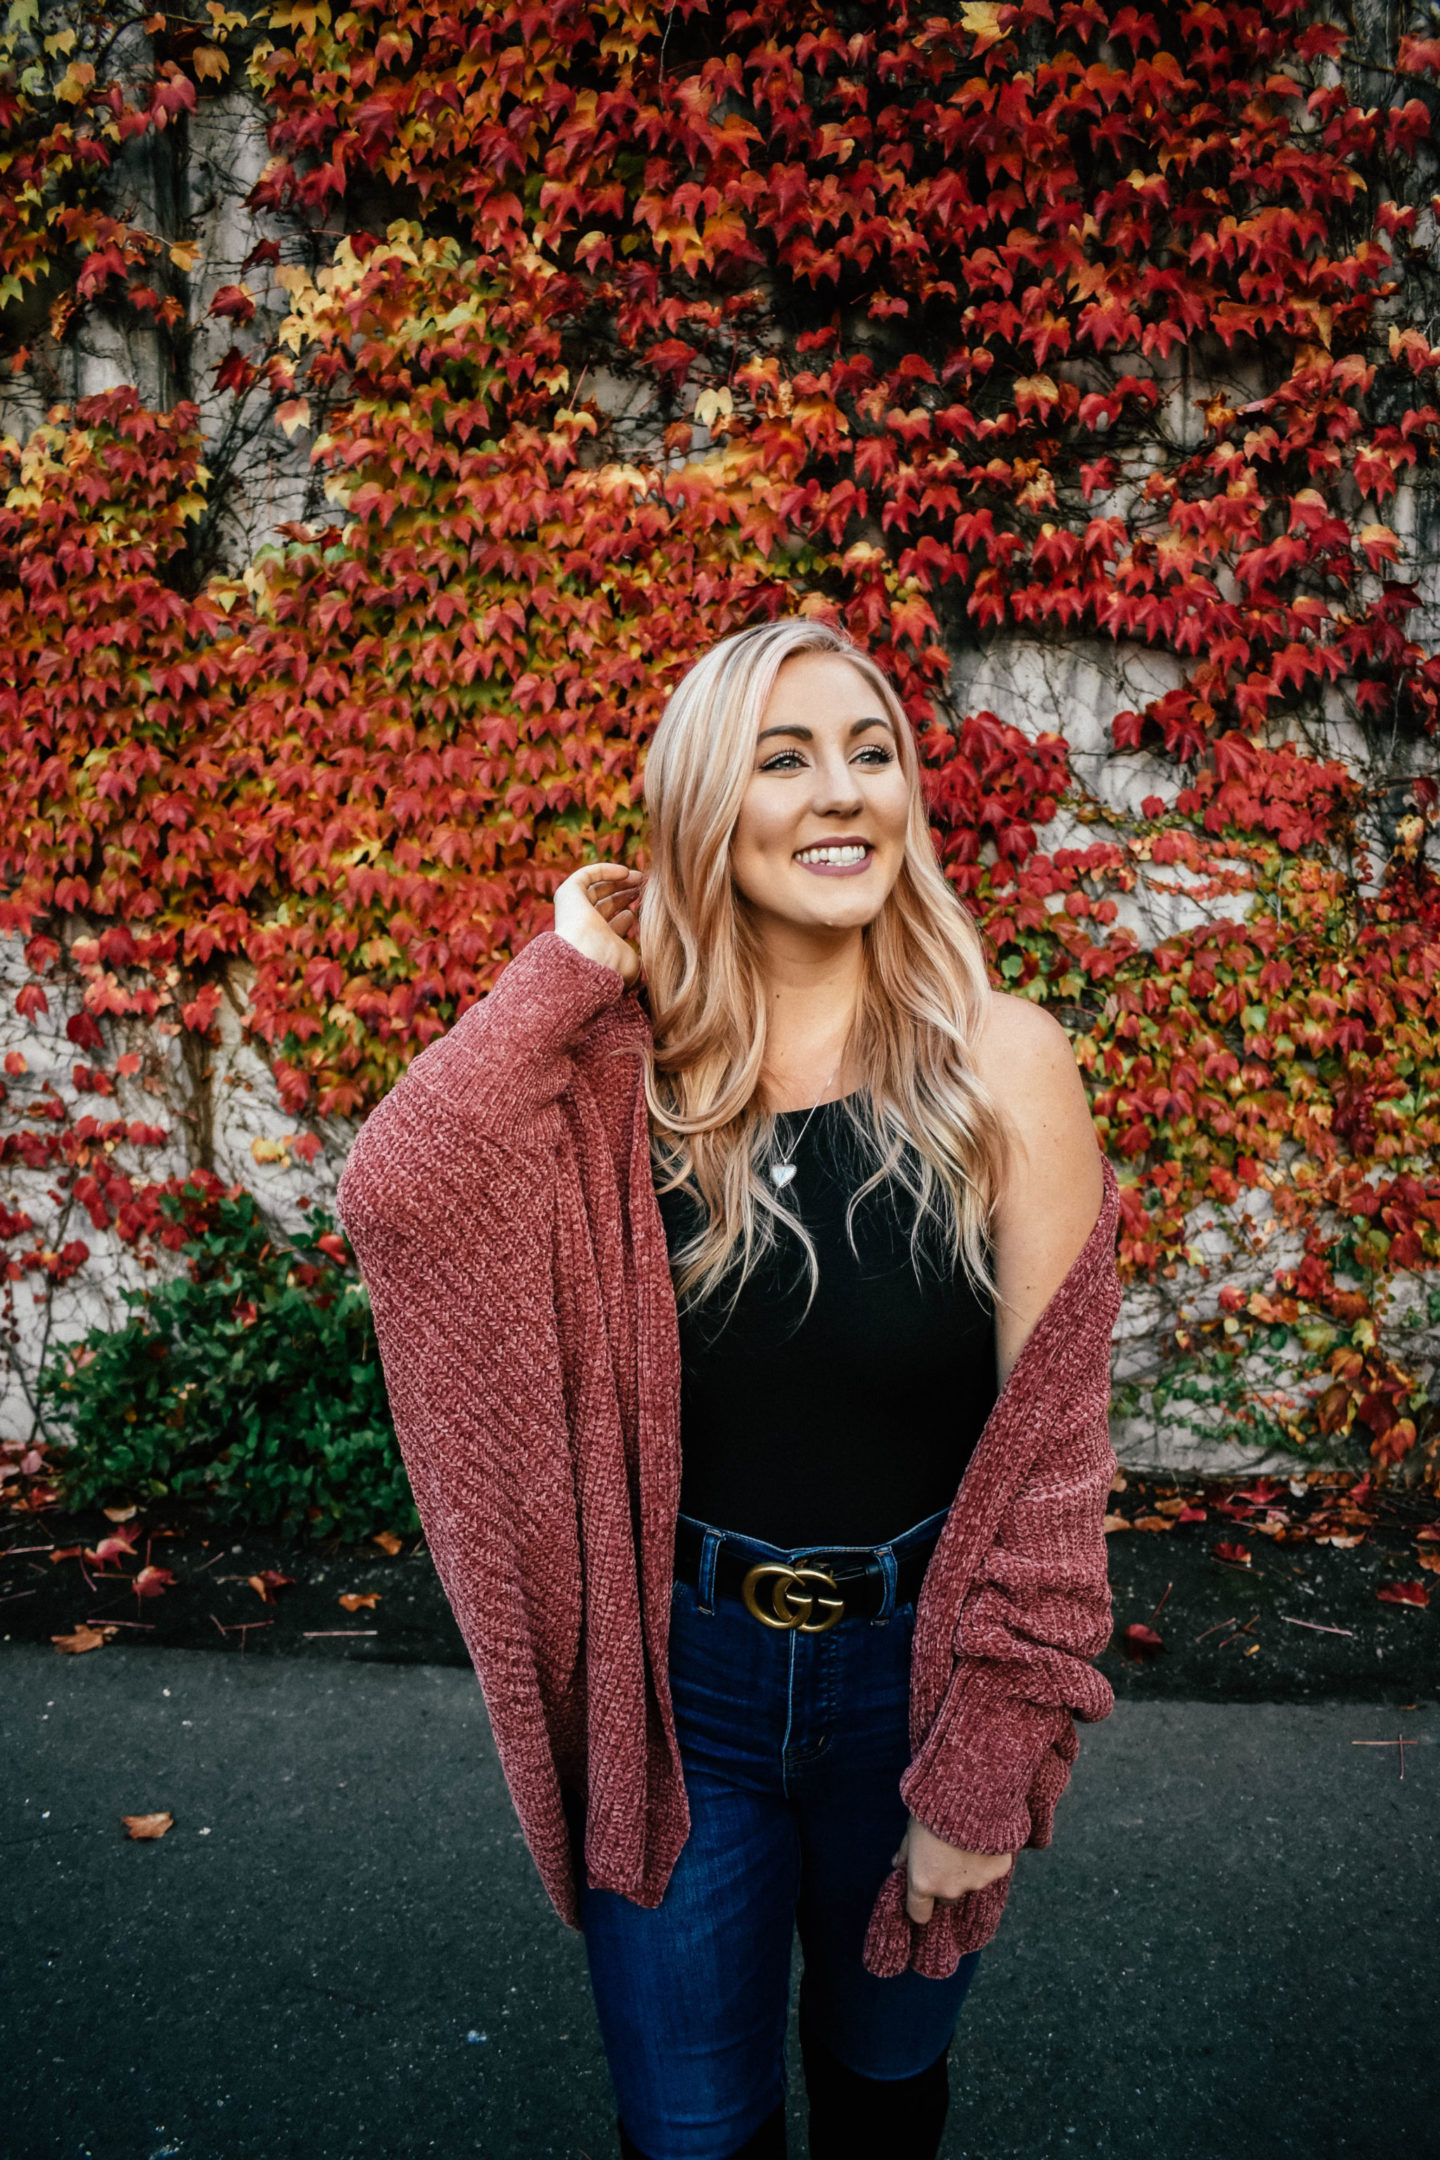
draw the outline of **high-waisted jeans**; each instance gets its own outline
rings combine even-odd
[[[723,2160],[741,2147],[784,2097],[791,1954],[796,1923],[802,1945],[801,2016],[835,2057],[863,2077],[892,2081],[917,2075],[947,2050],[979,1953],[968,1955],[949,1979],[871,1976],[861,1960],[870,1913],[909,1819],[898,1786],[909,1761],[908,1696],[914,1604],[894,1605],[895,1577],[886,1560],[937,1533],[944,1511],[877,1549],[888,1574],[884,1609],[875,1619],[846,1618],[817,1634],[767,1628],[728,1596],[705,1603],[701,1591],[677,1580],[673,1591],[669,1673],[692,1826],[660,1905],[652,1910],[581,1881],[581,1917],[601,2033],[623,2126],[649,2160]],[[785,1552],[757,1540],[737,1539],[758,1560],[804,1561],[857,1548],[807,1546]],[[715,1548],[707,1538],[701,1585]]]

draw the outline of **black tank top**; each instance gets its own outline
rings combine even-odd
[[[856,1254],[845,1231],[846,1202],[868,1173],[857,1160],[855,1135],[839,1103],[818,1109],[791,1156],[798,1172],[785,1197],[814,1239],[820,1277],[807,1314],[809,1276],[803,1247],[788,1228],[749,1276],[727,1318],[730,1285],[679,1317],[682,1366],[680,1510],[707,1523],[788,1549],[803,1543],[879,1544],[949,1506],[998,1391],[993,1310],[929,1232],[918,1274],[909,1248],[914,1201],[890,1180],[867,1195],[854,1211]],[[700,1201],[689,1193],[672,1190],[659,1201],[672,1258],[701,1222]],[[795,1135],[798,1111],[785,1118],[781,1134]]]

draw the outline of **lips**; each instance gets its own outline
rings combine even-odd
[[[834,876],[863,873],[875,856],[873,845],[861,839],[841,839],[824,843],[818,843],[796,852],[794,859],[801,867],[814,874]]]

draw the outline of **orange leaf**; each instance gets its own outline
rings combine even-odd
[[[403,1542],[402,1538],[392,1531],[386,1531],[375,1535],[372,1541],[382,1548],[388,1555],[393,1556],[401,1550]]]
[[[246,1578],[249,1586],[253,1588],[265,1603],[275,1602],[276,1593],[282,1588],[292,1583],[294,1579],[274,1569],[267,1569]]]
[[[339,1596],[338,1601],[342,1608],[352,1613],[362,1609],[373,1609],[380,1601],[380,1593],[344,1593]]]
[[[87,1625],[82,1625],[69,1635],[53,1635],[51,1639],[57,1650],[65,1653],[80,1654],[102,1646],[106,1640],[106,1636],[98,1630]]]
[[[153,1840],[164,1836],[173,1825],[173,1815],[167,1811],[146,1814],[125,1816],[120,1819],[130,1838],[138,1840]]]

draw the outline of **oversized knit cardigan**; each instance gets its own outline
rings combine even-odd
[[[582,1794],[587,1880],[655,1908],[690,1828],[668,1683],[667,1652],[680,1472],[680,1357],[676,1308],[650,1160],[643,1068],[650,1027],[641,993],[549,932],[509,963],[492,992],[419,1056],[363,1126],[340,1181],[338,1206],[368,1284],[394,1423],[431,1553],[480,1680],[510,1797],[546,1891],[564,1922],[578,1926],[577,1894],[561,1792]],[[1091,1664],[1111,1631],[1102,1512],[1115,1461],[1109,1442],[1110,1342],[1119,1306],[1116,1173],[1106,1160],[1102,1209],[1080,1253],[1025,1341],[974,1450],[924,1579],[916,1610],[909,1706],[911,1760],[898,1789],[910,1812],[952,1846],[996,1854],[1044,1844],[1078,1744],[1074,1722],[1108,1715],[1113,1693]],[[912,1924],[900,1866],[879,1886],[863,1953],[869,1971],[944,1976],[994,1934],[1014,1872]]]

